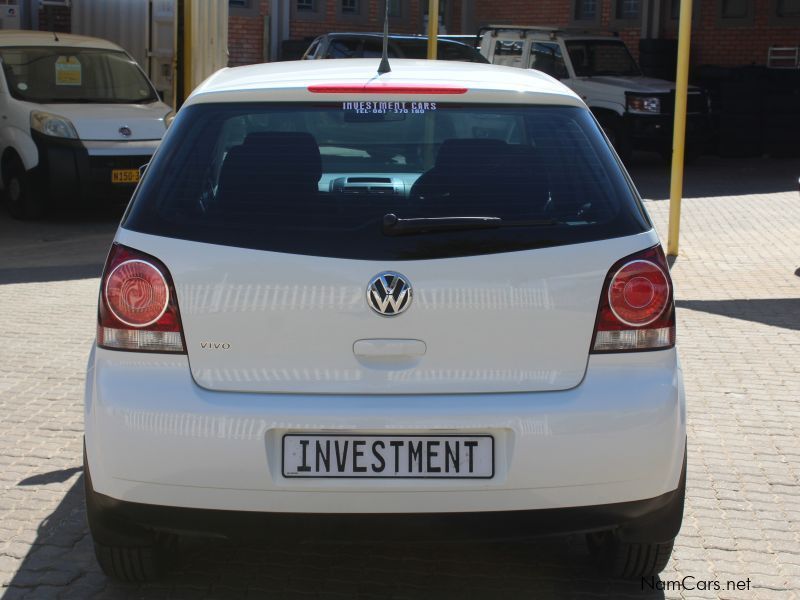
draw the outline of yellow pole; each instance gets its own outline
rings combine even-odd
[[[183,5],[184,10],[182,15],[183,23],[183,60],[181,66],[183,70],[183,99],[185,100],[192,92],[195,84],[194,79],[192,55],[192,32],[194,21],[192,7],[194,0],[184,0]]]
[[[437,40],[438,32],[439,10],[439,0],[429,0],[428,19],[428,45],[427,58],[430,60],[437,60]]]
[[[691,31],[692,7],[692,0],[681,0],[678,41],[678,58],[676,82],[674,114],[673,149],[671,171],[669,224],[667,251],[668,255],[677,257],[679,246],[680,215],[683,184],[688,83]]]

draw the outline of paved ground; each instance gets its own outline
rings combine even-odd
[[[650,598],[796,598],[800,584],[800,276],[800,199],[796,189],[799,161],[725,161],[705,158],[688,171],[681,254],[673,268],[678,297],[679,339],[689,399],[689,479],[686,518],[672,561],[657,584],[662,590],[602,578],[591,566],[580,538],[560,538],[529,543],[409,544],[390,543],[350,544],[318,542],[278,546],[197,541],[186,543],[174,574],[155,585],[127,586],[106,581],[95,565],[84,520],[81,462],[83,372],[93,335],[98,274],[118,216],[62,218],[39,224],[19,224],[0,216],[0,581],[5,598],[395,598],[399,599],[621,597]],[[663,166],[642,162],[632,170],[663,237],[667,218],[667,181]],[[750,588],[725,592],[728,579]],[[676,584],[684,579],[693,589],[680,589]]]

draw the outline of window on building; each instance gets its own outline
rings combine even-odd
[[[403,15],[403,4],[402,0],[389,0],[389,16],[393,18],[401,18]]]
[[[355,15],[360,13],[360,4],[359,0],[341,0],[341,10],[342,14],[347,15]]]
[[[721,7],[721,18],[726,19],[744,19],[748,17],[749,0],[722,0]]]
[[[447,0],[439,0],[438,17],[438,32],[441,34],[447,33],[447,16],[448,4]],[[423,31],[427,34],[429,25],[429,18],[428,11],[429,3],[424,1],[423,10]]]
[[[596,21],[598,17],[598,0],[575,0],[574,7],[574,21]]]
[[[248,16],[256,14],[257,16],[259,8],[257,0],[228,0],[229,12],[231,15],[238,16]]]
[[[776,7],[776,15],[781,18],[800,19],[800,0],[777,0]]]
[[[615,9],[615,16],[617,20],[634,20],[639,18],[641,0],[616,0]]]
[[[291,9],[291,18],[295,19],[315,21],[319,21],[324,19],[326,14],[326,0],[295,0],[290,3]],[[341,0],[334,5],[337,7],[337,13],[342,15],[342,4]],[[356,0],[359,5],[361,0]]]

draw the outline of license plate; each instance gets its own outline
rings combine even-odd
[[[112,183],[137,183],[139,180],[139,169],[112,169],[111,174],[111,179]]]
[[[367,435],[333,434],[324,435],[299,433],[283,435],[282,473],[284,477],[335,478],[465,478],[488,479],[494,476],[494,441],[492,435]]]

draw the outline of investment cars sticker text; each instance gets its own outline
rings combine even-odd
[[[429,111],[434,111],[437,109],[436,102],[381,101],[345,101],[342,106],[343,110],[355,112],[357,114],[423,114]]]

